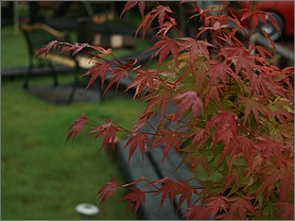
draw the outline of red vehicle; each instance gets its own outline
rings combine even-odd
[[[255,3],[255,9],[270,12],[280,28],[283,36],[294,36],[294,1],[260,1]],[[271,39],[275,41],[279,39],[281,36],[280,32],[274,27],[270,21],[268,21],[268,26],[265,26],[263,23],[259,24],[259,30],[262,29],[269,35]],[[241,2],[241,8],[247,8],[251,7],[251,2]]]

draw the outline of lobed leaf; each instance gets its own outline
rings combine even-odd
[[[145,203],[145,193],[143,192],[139,189],[135,187],[130,187],[128,188],[130,192],[125,196],[122,199],[122,201],[128,201],[127,210],[127,211],[132,207],[134,206],[134,215],[137,212],[141,203]]]
[[[103,187],[99,190],[97,194],[98,196],[98,200],[100,200],[99,206],[100,205],[108,198],[111,198],[117,189],[117,188],[121,186],[121,185],[117,183],[117,180],[114,176],[113,179],[106,182]]]
[[[202,100],[198,97],[196,92],[194,91],[188,91],[177,95],[175,98],[176,102],[176,104],[179,104],[179,107],[176,113],[175,118],[176,118],[182,114],[186,111],[191,107],[192,112],[194,117],[196,117],[196,118],[200,115],[200,111],[203,111],[203,104]]]
[[[162,64],[169,54],[171,52],[172,55],[175,63],[177,67],[178,61],[179,43],[179,42],[166,36],[161,36],[158,38],[162,39],[157,42],[149,49],[146,51],[151,51],[155,49],[159,49],[152,55],[151,59],[158,55],[159,54],[158,72]]]
[[[38,49],[38,51],[35,57],[37,58],[38,57],[42,54],[45,54],[45,58],[46,57],[48,53],[49,53],[52,48],[55,49],[59,44],[60,43],[56,40],[52,41],[46,45],[45,45]]]
[[[88,120],[88,119],[85,114],[82,114],[82,116],[76,119],[72,125],[70,127],[68,131],[68,135],[66,141],[66,142],[72,137],[73,137],[73,141],[80,132],[83,131],[85,125],[87,120]]]
[[[149,143],[150,143],[149,137],[144,133],[140,132],[135,132],[137,133],[132,134],[128,141],[124,147],[125,148],[129,145],[130,145],[128,161],[129,162],[133,154],[138,146],[140,147],[140,149],[142,156],[142,160],[144,160],[144,155],[146,146],[146,142]]]
[[[183,220],[186,216],[188,220],[208,220],[209,216],[208,209],[207,207],[199,206],[194,204],[194,205],[190,206],[192,207],[187,208],[182,218]]]
[[[86,90],[93,84],[96,79],[100,76],[101,80],[101,86],[103,89],[104,82],[108,73],[108,71],[112,71],[112,68],[108,63],[104,62],[96,62],[96,65],[88,70],[85,74],[82,75],[82,77],[85,76],[91,75],[91,76],[87,85],[85,89]]]
[[[96,138],[102,136],[104,136],[101,146],[99,151],[103,149],[106,145],[110,144],[113,146],[113,150],[117,139],[116,140],[116,135],[119,130],[117,126],[114,126],[110,120],[108,119],[106,119],[104,124],[101,125],[95,128],[88,132],[88,134],[95,133],[97,134],[93,137]]]

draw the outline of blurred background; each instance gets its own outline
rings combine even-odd
[[[123,2],[102,2],[22,1],[1,1],[1,133],[1,220],[71,220],[85,218],[74,210],[78,204],[89,203],[99,207],[100,212],[91,219],[111,220],[122,219],[136,219],[132,210],[125,214],[127,203],[119,202],[126,192],[120,191],[111,199],[99,206],[96,195],[98,191],[106,181],[116,177],[120,183],[124,183],[120,169],[112,157],[104,150],[98,153],[102,139],[93,139],[85,134],[89,128],[72,142],[65,143],[67,135],[67,131],[76,118],[80,117],[84,113],[101,125],[107,117],[129,129],[133,126],[135,117],[143,110],[145,104],[139,104],[132,100],[130,96],[122,96],[120,92],[111,91],[112,95],[108,97],[105,102],[100,102],[97,90],[83,91],[86,85],[83,81],[76,92],[74,100],[70,105],[65,102],[73,80],[73,68],[54,64],[61,85],[56,88],[52,86],[52,78],[49,71],[46,67],[35,67],[32,76],[29,89],[23,89],[24,77],[28,71],[29,61],[28,45],[20,28],[23,23],[28,24],[41,23],[46,24],[59,31],[68,32],[73,43],[77,41],[86,42],[88,36],[83,35],[91,23],[95,24],[97,37],[101,36],[103,45],[109,48],[111,32],[105,33],[110,24],[120,26],[117,30],[122,34],[128,34],[123,45],[118,45],[113,52],[119,57],[141,52],[150,46],[149,42],[144,42],[140,39],[133,39],[134,26],[139,23],[140,15],[135,11],[119,22],[119,12],[122,8]],[[78,18],[86,18],[80,24]]]
[[[144,41],[140,35],[134,39],[134,33],[137,27],[141,22],[141,16],[136,7],[128,12],[120,19],[120,15],[125,3],[118,1],[1,1],[1,153],[1,219],[24,220],[49,220],[82,219],[81,215],[76,212],[75,207],[81,203],[88,203],[98,206],[100,211],[93,219],[107,220],[112,219],[137,219],[131,211],[124,213],[127,205],[119,201],[125,193],[120,191],[111,199],[99,206],[96,196],[97,192],[105,182],[115,176],[121,184],[125,182],[118,166],[111,156],[105,151],[97,153],[100,147],[101,139],[92,139],[86,135],[87,129],[72,142],[65,143],[68,129],[76,118],[80,117],[83,113],[101,125],[107,117],[129,129],[133,126],[135,117],[144,109],[145,105],[132,100],[130,95],[123,95],[112,90],[107,95],[105,103],[100,101],[98,88],[91,88],[85,92],[86,81],[82,81],[71,104],[65,103],[73,81],[74,69],[54,63],[61,85],[53,88],[49,69],[45,67],[35,67],[30,82],[30,89],[23,89],[24,77],[28,71],[29,59],[28,45],[20,28],[22,24],[30,24],[39,23],[46,24],[59,31],[68,33],[72,42],[85,42],[95,45],[114,48],[113,52],[117,58],[140,54],[152,45],[151,37],[154,32],[152,30]],[[269,11],[275,14],[275,19],[282,29],[282,35],[278,36],[276,30],[272,26],[263,27],[286,53],[281,56],[277,65],[283,67],[294,64],[294,1],[292,6],[282,6],[282,3],[265,5],[259,9]],[[194,37],[200,24],[197,19],[193,19],[187,24],[185,20],[191,16],[190,11],[193,6],[189,3],[181,5],[177,2],[162,2],[176,9],[175,14],[183,34]],[[203,8],[216,6],[216,1],[198,1]],[[238,12],[244,7],[249,7],[238,2],[231,5]],[[143,63],[147,68],[157,68],[157,62]],[[292,8],[293,12],[289,12],[281,13],[287,8]],[[153,6],[154,2],[150,2],[148,6]],[[156,22],[153,27],[157,26]]]

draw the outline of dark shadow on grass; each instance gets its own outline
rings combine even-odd
[[[55,87],[50,86],[52,85],[44,86],[45,85],[39,86],[33,86],[29,88],[31,89],[26,90],[28,93],[48,102],[58,104],[67,104],[70,93],[72,88],[71,84],[62,84],[62,85]],[[101,99],[100,92],[97,87],[92,86],[88,89],[84,91],[84,87],[77,87],[73,100],[73,104],[75,102],[101,102]],[[115,91],[117,90],[114,88],[110,88],[106,93],[104,96],[105,101],[118,98],[131,99],[132,95],[129,93],[125,93],[124,94],[122,90]]]

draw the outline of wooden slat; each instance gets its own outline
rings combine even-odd
[[[149,159],[145,153],[144,161],[142,161],[142,156],[140,150],[138,149],[135,151],[128,164],[128,153],[129,149],[128,145],[125,149],[121,149],[126,145],[127,140],[123,140],[117,144],[116,149],[116,157],[125,178],[126,182],[131,182],[143,176],[150,181],[161,179],[160,178],[152,164]],[[164,220],[181,219],[177,214],[175,217],[175,211],[171,204],[170,200],[168,199],[165,200],[160,211],[159,211],[161,200],[161,195],[155,195],[152,193],[148,193],[146,196],[146,202],[140,206],[139,213],[139,219],[160,220]],[[146,184],[146,182],[142,182],[134,186],[138,188]],[[156,190],[152,187],[148,188],[145,188],[144,191],[154,191]]]
[[[167,177],[174,181],[181,180],[188,180],[194,175],[189,169],[188,165],[186,164],[179,165],[182,160],[182,156],[178,154],[173,147],[168,153],[163,162],[162,161],[164,153],[164,144],[146,152],[144,156],[144,161],[142,161],[142,155],[138,147],[132,156],[129,165],[128,162],[128,156],[129,146],[122,150],[128,140],[126,139],[119,142],[116,148],[117,159],[127,182],[131,182],[143,176],[150,181]],[[162,208],[162,213],[154,213],[155,207],[159,208],[159,203],[161,198],[155,198],[152,196],[147,196],[147,202],[151,200],[152,204],[147,203],[145,207],[141,207],[141,218],[146,219],[181,219],[188,206],[186,201],[182,204],[176,216],[175,215],[180,196],[176,195],[175,198],[175,202],[173,206],[168,198],[166,199]],[[144,132],[152,132],[154,127],[156,130],[160,122],[160,115],[150,117],[149,121],[150,125],[147,124],[139,131]],[[177,111],[177,106],[170,103],[165,111],[165,114],[171,113]],[[175,122],[173,125],[167,124],[166,126],[173,130],[178,126]],[[194,186],[198,186],[198,182],[193,178],[189,183]],[[199,197],[193,193],[191,203],[194,203]],[[149,135],[150,139],[153,139],[153,135]],[[178,170],[174,171],[178,166],[179,166]]]

